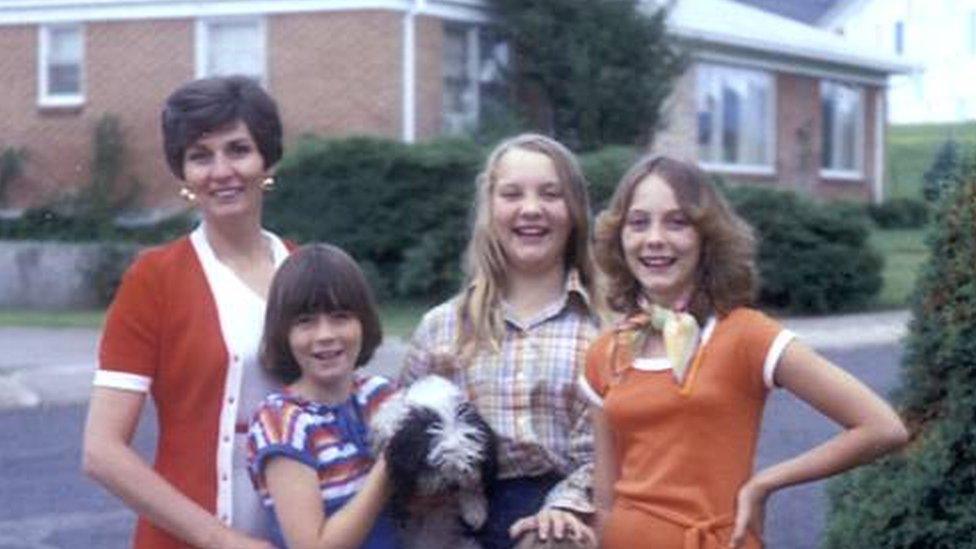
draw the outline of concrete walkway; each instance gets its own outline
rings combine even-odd
[[[85,402],[91,390],[91,379],[95,368],[99,331],[92,329],[80,329],[0,328],[0,409]],[[798,334],[802,340],[819,350],[851,348],[897,342],[905,335],[909,314],[906,310],[821,317],[783,319],[785,326]],[[387,375],[393,375],[398,371],[406,344],[399,338],[390,338],[377,352],[370,364],[370,371]]]

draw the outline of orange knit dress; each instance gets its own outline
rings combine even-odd
[[[614,486],[614,502],[602,540],[603,548],[708,549],[726,547],[731,535],[737,492],[751,475],[763,409],[777,361],[793,335],[763,313],[740,307],[719,321],[710,321],[703,331],[702,342],[682,385],[678,384],[671,371],[639,370],[621,333],[613,331],[604,334],[589,348],[582,387],[596,404],[602,406],[611,430],[620,473]],[[752,549],[762,547],[762,542],[750,534],[745,547]]]

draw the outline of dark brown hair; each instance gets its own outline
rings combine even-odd
[[[345,311],[351,312],[360,322],[362,329],[362,348],[356,360],[357,368],[367,363],[382,340],[382,330],[372,293],[362,272],[354,260],[344,250],[329,244],[319,243],[304,246],[292,253],[275,274],[270,288],[261,348],[261,362],[266,370],[285,383],[292,383],[300,377],[301,371],[290,349],[289,334],[296,319],[301,315]]]
[[[607,208],[598,217],[596,222],[594,253],[598,266],[606,277],[606,299],[610,307],[617,312],[630,313],[636,311],[640,285],[626,265],[621,238],[622,227],[636,187],[650,175],[657,175],[670,186],[681,209],[691,220],[701,239],[701,255],[696,276],[696,287],[691,304],[692,312],[700,317],[716,312],[722,317],[736,307],[752,303],[759,282],[755,262],[756,243],[751,227],[736,214],[704,174],[694,165],[664,156],[645,156],[637,161],[621,179]]]
[[[185,150],[207,133],[222,129],[241,121],[245,124],[254,140],[263,159],[265,169],[276,164],[282,155],[282,127],[276,103],[255,80],[242,76],[200,78],[185,84],[174,91],[166,101],[161,118],[165,157],[171,172],[180,179],[184,179],[183,167]]]

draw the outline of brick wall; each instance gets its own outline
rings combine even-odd
[[[698,157],[697,141],[696,69],[692,64],[682,76],[677,79],[674,90],[663,107],[662,120],[663,126],[657,133],[650,150],[656,154],[662,154],[690,162],[696,161]]]
[[[144,204],[153,207],[178,206],[177,182],[164,163],[158,113],[166,96],[176,87],[194,77],[194,19],[157,21],[98,22],[85,24],[85,105],[73,108],[39,108],[37,104],[37,26],[0,26],[0,73],[6,78],[0,110],[4,124],[0,131],[0,146],[26,146],[30,155],[25,175],[12,186],[10,207],[33,207],[72,190],[89,180],[93,128],[105,112],[120,116],[129,160],[126,171],[145,185]],[[307,13],[269,16],[266,20],[269,91],[279,102],[288,144],[306,132],[327,136],[367,134],[400,139],[402,132],[402,52],[403,14],[395,11],[364,10],[360,11]],[[444,26],[439,18],[417,17],[416,129],[418,138],[435,137],[441,130],[441,48]]]

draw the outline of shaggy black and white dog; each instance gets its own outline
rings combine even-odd
[[[439,376],[429,376],[419,380],[384,403],[371,420],[372,443],[375,449],[384,448],[393,488],[391,509],[404,545],[409,548],[443,548],[458,549],[479,547],[469,533],[479,529],[485,522],[488,510],[487,493],[496,474],[496,436],[488,424],[454,384]]]

